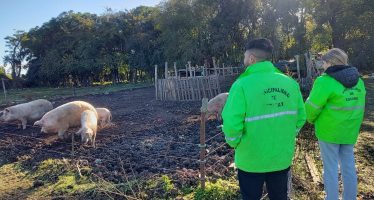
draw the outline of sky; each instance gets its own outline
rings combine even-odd
[[[124,10],[128,9],[129,10],[141,5],[148,6],[154,6],[159,4],[160,0],[0,0],[0,66],[2,66],[6,48],[4,37],[14,34],[16,30],[22,30],[27,31],[36,26],[40,26],[54,17],[57,17],[61,12],[72,10],[76,12],[88,12],[98,14],[102,14],[106,8],[110,8],[114,11]]]

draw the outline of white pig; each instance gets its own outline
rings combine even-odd
[[[216,115],[217,120],[218,119],[221,119],[221,113],[224,106],[226,102],[227,98],[229,94],[230,93],[221,93],[216,96],[208,101],[207,110],[207,117],[211,116],[212,115]]]
[[[98,115],[99,123],[100,127],[105,127],[106,125],[111,123],[112,117],[111,112],[106,108],[96,108],[97,113]]]
[[[53,107],[52,103],[44,99],[39,99],[26,103],[20,104],[6,108],[1,112],[2,114],[2,120],[6,122],[17,121],[19,122],[23,129],[26,129],[27,122],[30,121],[34,122],[35,121],[41,119],[44,114],[53,109]]]
[[[90,141],[93,147],[97,147],[95,145],[95,141],[97,130],[97,123],[98,121],[97,114],[90,110],[87,110],[83,112],[81,116],[81,127],[76,134],[81,136],[82,143],[86,144]]]
[[[81,117],[82,113],[86,110],[90,110],[94,112],[97,118],[97,113],[94,107],[90,104],[86,102],[82,101],[74,101],[62,105],[48,112],[43,116],[41,120],[36,121],[34,125],[41,126],[41,132],[46,133],[55,133],[57,132],[60,139],[65,139],[69,136],[65,132],[71,127],[79,127],[81,124]]]

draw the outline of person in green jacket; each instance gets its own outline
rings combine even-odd
[[[244,63],[247,67],[244,73],[239,76],[232,86],[227,100],[222,113],[223,121],[223,130],[227,144],[235,149],[235,164],[238,169],[238,176],[241,193],[244,200],[256,200],[261,198],[264,182],[266,184],[270,200],[287,200],[288,175],[294,154],[295,146],[295,139],[299,131],[305,123],[306,119],[304,104],[298,83],[289,77],[279,72],[270,61],[272,54],[273,46],[270,40],[266,39],[256,39],[249,42],[246,46],[246,50],[244,56]]]
[[[364,83],[359,77],[359,73],[356,67],[348,66],[348,56],[342,49],[335,48],[330,50],[322,57],[325,73],[316,79],[311,92],[305,104],[308,123],[309,122],[315,125],[315,130],[319,143],[323,165],[323,174],[325,191],[327,200],[335,200],[339,199],[339,187],[338,176],[339,170],[338,166],[340,161],[340,166],[343,182],[343,200],[355,200],[357,195],[357,179],[354,155],[354,146],[358,137],[361,124],[363,120],[365,107],[365,98],[366,92]]]

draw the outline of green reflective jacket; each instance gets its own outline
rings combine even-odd
[[[306,120],[304,104],[298,83],[292,79],[282,74],[275,68],[271,62],[265,61],[250,65],[246,70],[231,87],[228,98],[222,113],[223,121],[223,131],[225,135],[226,142],[235,149],[235,163],[238,168],[244,171],[251,172],[269,172],[282,170],[288,168],[291,164],[294,153],[295,139],[299,130],[304,124]]]
[[[315,124],[316,135],[319,140],[326,142],[338,144],[355,144],[358,136],[360,127],[363,120],[365,107],[365,98],[366,92],[364,82],[360,79],[356,86],[352,88],[345,88],[343,85],[333,78],[326,74],[324,74],[315,80],[312,90],[305,104],[308,122]]]

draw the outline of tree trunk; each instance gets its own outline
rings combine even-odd
[[[12,63],[11,67],[12,69],[12,79],[16,79],[17,77],[16,72],[16,68],[15,63]]]
[[[22,69],[21,62],[18,66],[18,75],[17,75],[20,79],[21,75],[21,71]]]

